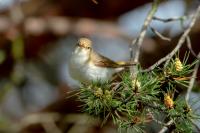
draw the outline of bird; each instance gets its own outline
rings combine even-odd
[[[88,38],[83,37],[79,39],[75,48],[70,58],[69,63],[69,72],[72,78],[82,83],[88,83],[97,82],[104,83],[111,79],[113,76],[115,74],[123,70],[128,66],[135,64],[135,63],[116,62],[106,57],[95,51],[94,50],[92,47],[92,41]]]

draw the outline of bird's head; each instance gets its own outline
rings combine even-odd
[[[92,41],[90,39],[86,38],[80,38],[77,43],[77,45],[75,49],[74,53],[79,56],[83,57],[87,56],[85,57],[89,57],[89,56],[92,50]]]
[[[91,49],[92,47],[92,41],[90,39],[86,38],[80,38],[78,41],[77,45],[79,45],[77,46],[85,49]]]

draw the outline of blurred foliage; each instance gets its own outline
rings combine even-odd
[[[2,50],[0,50],[0,64],[2,64],[6,58],[6,55],[4,51]]]
[[[12,45],[12,55],[15,61],[19,61],[23,59],[24,57],[24,41],[22,36],[18,36],[13,40]]]

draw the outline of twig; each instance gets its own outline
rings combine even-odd
[[[195,78],[197,74],[200,63],[199,60],[198,61],[195,66],[193,72],[192,76],[191,77],[187,91],[185,98],[187,104],[189,105],[188,101],[189,103],[189,100],[190,94],[195,82]],[[199,58],[200,56],[200,52],[197,57]]]
[[[187,36],[186,40],[188,49],[189,49],[193,56],[197,58],[197,55],[192,48],[191,41],[189,36]]]
[[[157,119],[153,116],[152,118],[153,120],[154,121],[158,124],[167,126],[163,123],[163,122]]]
[[[157,10],[159,2],[159,0],[154,0],[153,5],[152,3],[152,7],[146,18],[142,28],[138,37],[132,41],[131,45],[130,46],[130,55],[131,61],[138,62],[139,59],[140,49],[146,33],[148,27],[151,22],[154,15]],[[133,46],[136,45],[135,56],[133,59]]]
[[[126,104],[129,100],[130,102],[131,98],[136,94],[133,94],[135,93],[131,94],[128,98],[123,101],[123,104]]]
[[[112,88],[112,89],[114,92],[118,90],[119,89],[121,85],[119,81],[118,83],[115,83],[113,87]]]
[[[179,17],[167,18],[168,19],[160,18],[155,16],[154,15],[153,20],[161,21],[160,22],[166,23],[174,21],[180,21],[188,19],[186,18],[191,18],[191,15],[187,16],[183,16]],[[193,56],[197,57],[197,55],[192,48],[191,41],[189,36],[187,36],[186,39],[188,49],[190,50]],[[162,39],[164,40],[164,38],[160,37],[163,35],[161,34],[160,33],[161,36],[158,35],[160,34],[156,34],[156,31],[155,34],[161,38]],[[153,29],[151,30],[154,32]],[[182,27],[183,29],[183,24]]]
[[[153,33],[157,35],[157,36],[163,40],[167,41],[171,41],[171,39],[167,37],[164,36],[155,29],[152,27],[150,27]]]
[[[157,10],[160,0],[154,0],[154,3],[153,1],[152,7],[147,16],[145,20],[139,35],[136,39],[134,39],[130,45],[130,61],[133,62],[138,63],[139,61],[139,59],[140,49],[146,33],[147,29],[151,22],[153,17]],[[136,77],[136,73],[139,71],[137,71],[137,67],[135,64],[134,66],[130,68],[131,76],[132,78]],[[133,49],[134,47],[135,45],[135,57],[133,57],[134,53]]]
[[[199,5],[195,13],[193,14],[192,19],[188,27],[184,32],[180,38],[177,45],[169,54],[162,58],[154,64],[147,69],[143,71],[146,72],[153,70],[153,69],[161,64],[167,60],[173,57],[174,55],[180,48],[185,41],[187,37],[190,32],[196,21],[198,16],[199,16],[200,11],[200,7]]]
[[[168,19],[161,18],[154,16],[153,19],[154,20],[160,21],[166,23],[174,21],[177,21],[182,20],[188,18],[188,16],[175,17],[171,18],[166,18]]]
[[[184,20],[187,18],[190,18],[191,16],[192,15],[188,16],[184,16],[171,18],[166,18],[168,19],[161,18],[154,16],[153,19],[154,20],[160,21],[164,23],[175,21],[179,21]],[[190,50],[193,55],[193,56],[197,57],[197,56],[193,49],[192,49],[190,37],[188,36],[187,35],[186,40],[188,49]],[[158,36],[162,39],[159,35],[158,33],[157,37]],[[182,27],[183,29],[183,24]],[[152,31],[154,32],[153,29]]]
[[[168,121],[166,124],[167,125],[163,127],[158,133],[164,133],[169,129],[167,128],[173,124],[173,120]]]

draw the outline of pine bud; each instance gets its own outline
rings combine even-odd
[[[182,72],[183,67],[182,63],[179,58],[176,58],[175,61],[175,67],[176,71],[180,72],[181,70]]]
[[[94,93],[95,96],[97,97],[101,97],[103,94],[103,92],[101,88],[97,88],[95,92]]]
[[[139,90],[141,88],[141,84],[137,79],[133,79],[135,80],[132,80],[132,85],[133,89]]]
[[[172,109],[174,106],[174,102],[172,98],[168,95],[168,94],[164,96],[164,103],[167,108]]]
[[[138,124],[142,122],[141,118],[138,116],[134,116],[132,119],[132,124]]]

